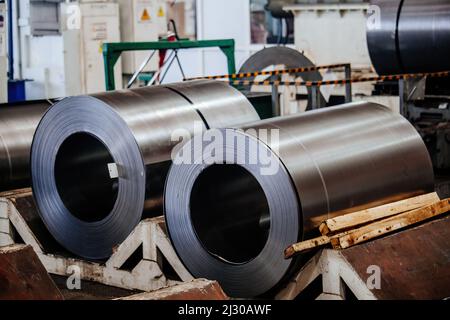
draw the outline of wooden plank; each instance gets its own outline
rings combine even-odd
[[[285,250],[285,259],[290,258],[296,254],[304,252],[314,248],[318,248],[331,243],[334,249],[342,249],[377,238],[384,235],[404,228],[409,226],[432,218],[450,211],[450,199],[446,199],[430,205],[396,215],[367,225],[359,228],[328,236],[325,235],[320,237],[294,244]]]
[[[450,199],[446,199],[434,204],[428,206],[404,213],[395,216],[357,229],[349,232],[349,233],[339,237],[339,248],[342,249],[380,237],[384,235],[432,218],[450,211]]]
[[[331,239],[331,238],[327,236],[323,236],[321,237],[320,237],[308,240],[298,243],[294,244],[286,249],[285,252],[285,258],[289,258],[298,253],[304,252],[309,250],[323,246],[330,243]]]
[[[323,235],[335,234],[342,231],[359,226],[398,214],[420,208],[440,201],[440,199],[436,192],[423,195],[399,201],[376,207],[347,214],[325,221],[320,225],[319,230]]]
[[[10,191],[2,192],[0,194],[0,198],[10,198],[19,197],[23,195],[28,195],[32,193],[32,189],[30,188],[25,188],[23,189],[19,189]]]

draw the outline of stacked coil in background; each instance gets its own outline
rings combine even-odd
[[[284,260],[283,253],[288,246],[312,235],[313,230],[325,219],[353,210],[366,208],[433,191],[433,170],[429,155],[422,139],[407,120],[383,106],[372,103],[355,103],[282,118],[271,119],[244,126],[244,131],[235,129],[214,130],[216,135],[227,137],[222,147],[211,156],[210,136],[214,133],[210,130],[188,142],[179,152],[179,157],[189,153],[197,155],[193,163],[182,163],[178,159],[169,172],[165,192],[165,211],[167,227],[174,246],[181,259],[193,276],[218,280],[227,294],[233,297],[252,297],[259,296],[277,287],[296,265],[296,261]],[[263,161],[247,161],[255,152],[265,155]],[[194,152],[201,144],[203,152]],[[224,161],[215,162],[218,154]]]
[[[179,142],[179,135],[192,135],[196,126],[202,131],[211,128],[234,126],[258,120],[258,116],[253,107],[243,95],[224,82],[212,81],[193,81],[178,84],[103,93],[86,96],[67,98],[56,104],[46,113],[37,130],[33,141],[31,166],[34,197],[41,216],[48,229],[58,242],[71,252],[88,259],[102,259],[111,255],[113,248],[124,240],[143,217],[154,214],[162,215],[162,197],[166,175],[170,167],[172,150]]]
[[[367,36],[368,46],[372,62],[376,70],[380,75],[414,73],[435,72],[450,70],[450,13],[450,2],[446,0],[372,0],[371,4],[375,8],[368,25]]]

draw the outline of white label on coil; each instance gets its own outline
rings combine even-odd
[[[108,164],[108,168],[109,174],[111,179],[119,178],[119,172],[118,167],[116,163],[110,163]]]

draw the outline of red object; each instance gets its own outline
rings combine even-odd
[[[160,70],[163,66],[166,58],[167,50],[165,49],[161,50],[159,50],[159,68]],[[175,34],[174,33],[170,33],[167,38],[166,41],[171,42],[175,42],[177,39]]]

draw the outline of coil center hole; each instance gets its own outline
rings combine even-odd
[[[63,143],[59,149],[56,158],[54,171],[56,186],[61,199],[67,209],[72,215],[81,220],[87,222],[93,222],[100,221],[107,217],[112,210],[117,199],[118,189],[118,178],[112,179],[107,165],[115,162],[106,146],[96,137],[88,133],[77,133],[68,137]]]
[[[192,223],[198,238],[211,255],[217,256],[229,262],[239,264],[245,263],[257,257],[263,249],[267,241],[270,227],[270,214],[268,202],[262,188],[254,176],[244,168],[238,165],[212,165],[203,171],[197,179],[193,187],[190,198],[190,212]]]

